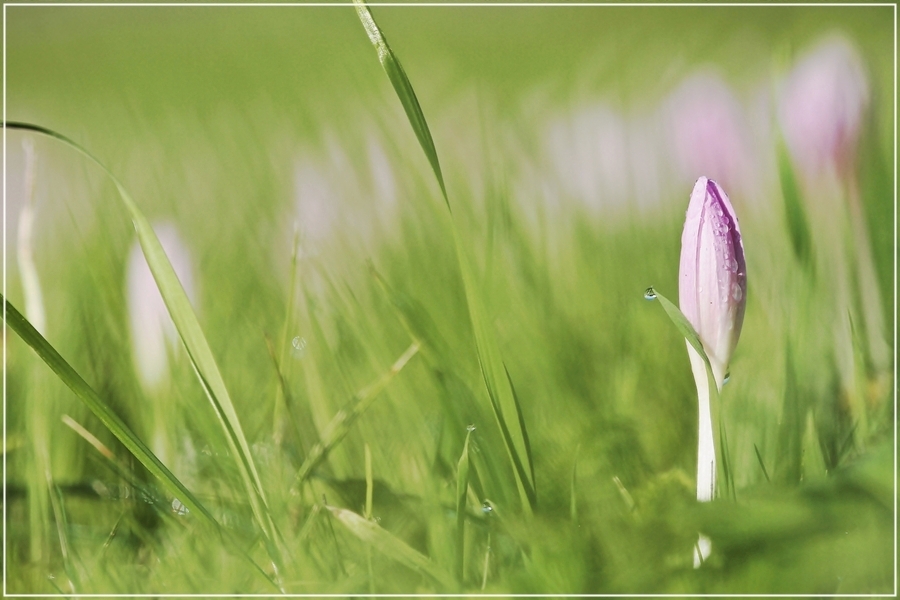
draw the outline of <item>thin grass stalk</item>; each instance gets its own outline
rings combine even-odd
[[[468,489],[470,464],[469,459],[469,441],[474,427],[470,427],[467,432],[463,448],[457,467],[456,510],[456,571],[457,577],[460,581],[464,581],[465,553],[465,537],[466,503]]]

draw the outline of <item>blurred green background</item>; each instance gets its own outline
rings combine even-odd
[[[178,231],[197,293],[194,306],[249,439],[290,556],[279,575],[292,593],[889,593],[895,581],[894,392],[894,11],[893,7],[373,6],[375,16],[410,78],[431,128],[455,211],[459,211],[504,360],[520,401],[534,456],[539,505],[531,518],[519,506],[513,474],[481,377],[459,270],[438,187],[351,5],[258,7],[6,6],[6,119],[50,127],[84,145],[115,173],[150,220]],[[12,332],[7,349],[6,590],[17,593],[276,593],[269,582],[193,517],[179,513],[120,445]],[[23,206],[34,203],[32,246],[46,317],[45,336],[236,536],[256,563],[267,560],[219,425],[179,345],[164,346],[165,381],[150,387],[139,376],[126,282],[134,232],[112,184],[99,169],[54,140],[6,130],[7,298],[25,311],[18,228]],[[744,329],[722,397],[737,497],[699,506],[694,502],[697,402],[683,341],[659,307],[642,299],[648,285],[676,299],[681,231],[690,188],[701,174],[723,182],[739,215],[747,259],[749,289]],[[845,41],[863,64],[866,95],[849,170],[816,179],[778,149],[785,82],[809,50],[831,35]],[[320,509],[324,502],[363,514],[366,488],[365,446],[371,450],[376,523],[442,569],[453,572],[456,469],[469,423],[477,482],[470,491],[463,575],[450,589],[382,548],[373,549]],[[289,491],[297,470],[334,415],[389,368],[411,343],[408,321],[428,332],[416,354],[295,494]],[[685,103],[713,116],[722,97],[740,148],[727,173],[695,172],[677,123]],[[127,465],[130,482],[61,419],[65,413],[93,433]],[[710,563],[691,569],[691,547],[701,529],[714,540]],[[32,197],[26,197],[29,164],[35,173]],[[729,120],[709,125],[728,138]],[[700,73],[699,97],[687,83]]]

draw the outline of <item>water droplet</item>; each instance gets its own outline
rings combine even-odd
[[[189,509],[181,503],[183,502],[176,498],[172,501],[171,505],[173,513],[174,513],[180,516],[183,516],[189,513]]]
[[[732,283],[732,296],[734,300],[740,302],[743,297],[743,291],[738,283]]]
[[[727,384],[730,380],[731,375],[729,370],[725,375],[723,381],[723,385]]]
[[[738,264],[736,260],[732,258],[728,258],[726,254],[726,266],[728,270],[732,273],[736,273],[738,268]]]
[[[644,293],[644,298],[649,301],[652,301],[656,299],[657,295],[653,287],[651,286],[646,289]]]
[[[466,428],[468,432],[472,432],[476,430],[476,426],[474,424],[470,424]]]
[[[301,358],[304,356],[307,345],[307,341],[302,336],[297,336],[292,339],[291,345],[293,349],[292,353],[295,358]]]
[[[482,505],[482,509],[483,513],[488,514],[492,513],[493,509],[492,505],[487,501],[484,501]]]

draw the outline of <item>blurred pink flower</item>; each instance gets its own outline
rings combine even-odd
[[[779,101],[779,116],[788,148],[799,169],[808,177],[815,177],[825,169],[834,168],[839,175],[852,168],[863,115],[869,101],[869,92],[866,74],[861,58],[853,45],[843,37],[835,35],[823,40],[799,60],[784,82]]]
[[[718,74],[707,72],[698,72],[686,78],[670,97],[664,108],[665,116],[672,139],[671,145],[680,172],[692,178],[698,173],[705,173],[731,187],[741,185],[748,162],[747,138],[744,125],[742,108],[729,86]]]

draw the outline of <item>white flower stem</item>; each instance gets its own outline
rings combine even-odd
[[[688,353],[698,393],[699,417],[698,443],[697,480],[697,501],[702,502],[708,502],[715,498],[717,486],[717,461],[710,388],[705,362],[697,352],[688,343]],[[694,567],[698,568],[708,557],[711,551],[711,540],[701,533],[694,549]],[[714,373],[717,389],[721,390],[723,376],[719,373]]]

